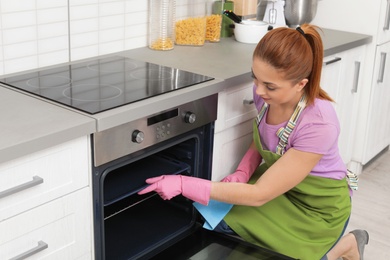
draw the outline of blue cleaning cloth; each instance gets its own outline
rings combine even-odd
[[[205,220],[205,224],[204,222],[203,228],[210,230],[214,230],[214,229],[220,222],[230,210],[233,206],[234,205],[230,204],[213,200],[210,200],[208,205],[206,206],[196,202],[193,203],[194,206],[204,218]]]

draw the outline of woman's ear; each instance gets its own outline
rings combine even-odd
[[[304,78],[306,79],[303,79],[299,82],[298,82],[296,86],[297,86],[297,89],[299,92],[303,90],[303,89],[306,85],[308,83],[308,79]]]

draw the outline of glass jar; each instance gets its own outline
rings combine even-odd
[[[206,4],[206,36],[205,40],[211,42],[218,42],[220,41],[222,20],[223,6],[221,5],[221,1],[215,1],[209,0]]]
[[[178,45],[182,45],[203,46],[205,42],[206,32],[206,4],[207,0],[180,0],[177,4],[176,14],[175,31],[175,43]]]
[[[174,48],[174,30],[175,18],[176,4],[176,0],[149,0],[149,38],[148,45],[150,49],[157,50],[170,50]]]

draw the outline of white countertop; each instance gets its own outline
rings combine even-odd
[[[232,38],[222,38],[220,43],[206,43],[203,47],[185,46],[177,46],[171,51],[155,51],[146,47],[122,52],[114,55],[119,55],[181,69],[213,77],[215,80],[182,89],[134,103],[93,115],[84,114],[78,111],[0,86],[0,163],[50,147],[81,136],[87,135],[113,127],[193,100],[217,93],[228,87],[233,86],[248,79],[250,72],[252,55],[255,45],[239,43]],[[324,29],[323,39],[325,48],[325,56],[327,56],[359,46],[370,43],[373,37],[365,35]]]

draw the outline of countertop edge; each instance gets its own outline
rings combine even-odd
[[[370,44],[372,41],[372,35],[371,37],[365,38],[360,39],[355,41],[340,45],[324,50],[324,57],[330,56],[335,54],[338,53],[346,51],[363,45]]]
[[[25,156],[29,155],[36,152],[47,149],[84,136],[88,136],[96,131],[96,122],[90,121],[76,126],[43,136],[37,137],[34,139],[6,147],[1,147],[0,154],[0,164]]]

